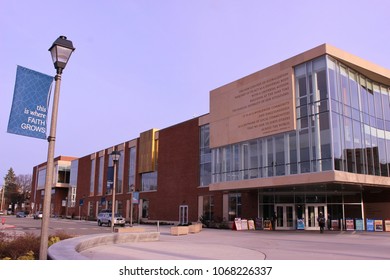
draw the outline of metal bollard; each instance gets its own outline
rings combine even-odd
[[[2,218],[1,223],[2,221],[2,225],[4,225],[6,220],[5,218]]]

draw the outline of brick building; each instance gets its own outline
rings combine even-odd
[[[55,187],[53,191],[52,214],[80,216],[94,219],[99,211],[106,208],[111,209],[111,190],[107,188],[107,173],[112,165],[111,152],[115,149],[121,152],[118,168],[117,211],[129,220],[137,221],[141,219],[179,221],[179,213],[187,215],[190,222],[198,221],[200,217],[215,222],[232,221],[236,218],[256,218],[264,221],[276,216],[276,229],[318,229],[317,217],[321,211],[335,229],[348,227],[358,229],[367,228],[367,219],[386,220],[390,218],[390,71],[329,45],[324,44],[214,90],[210,91],[210,113],[160,130],[154,129],[144,132],[137,138],[77,159],[67,159],[70,167],[69,185],[65,188]],[[40,178],[44,164],[34,168],[34,178]],[[36,192],[36,205],[40,205],[40,186]],[[66,202],[65,210],[57,205],[61,200]]]

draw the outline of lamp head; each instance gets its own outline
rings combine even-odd
[[[120,156],[121,155],[119,151],[115,150],[113,151],[112,151],[111,155],[114,162],[117,162],[119,160]]]
[[[75,49],[73,46],[72,41],[68,40],[66,36],[60,36],[53,44],[49,49],[51,53],[52,58],[55,69],[57,69],[57,73],[62,73],[62,71],[65,67],[72,53]]]

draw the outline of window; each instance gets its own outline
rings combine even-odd
[[[95,179],[95,166],[96,162],[95,159],[92,159],[91,162],[90,183],[90,188],[89,195],[92,196],[94,195]]]
[[[209,129],[209,125],[204,125],[200,127],[200,186],[208,186],[211,182],[211,151],[209,147],[210,135]]]
[[[71,168],[70,174],[70,178],[69,183],[71,186],[72,187],[77,187],[78,171],[78,160],[73,160],[71,163],[71,165],[70,170]]]
[[[234,221],[235,218],[240,218],[241,216],[242,205],[241,204],[241,193],[231,193],[229,194],[228,211],[229,221]]]
[[[68,184],[70,181],[70,165],[66,165],[61,164],[57,165],[57,183],[64,183]]]
[[[42,169],[41,168],[38,172],[38,182],[37,187],[38,185],[37,189],[39,190],[41,190],[45,189],[46,173],[46,168]]]
[[[204,196],[203,199],[203,219],[206,221],[213,221],[214,219],[214,197],[212,196]]]
[[[135,186],[136,167],[136,147],[130,147],[129,150],[129,169],[128,192],[131,192],[132,190],[131,188]]]
[[[104,158],[102,155],[98,160],[99,169],[98,180],[98,186],[97,195],[102,195],[103,189],[103,184],[104,166]]]
[[[156,191],[157,189],[157,172],[151,172],[149,173],[143,173],[141,176],[142,191]]]

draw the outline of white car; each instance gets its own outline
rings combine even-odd
[[[42,211],[37,211],[39,212],[36,212],[33,216],[34,219],[42,219],[43,215]]]
[[[97,220],[98,226],[102,226],[103,224],[107,224],[107,226],[111,227],[111,225],[112,217],[110,212],[102,212],[98,214]],[[115,226],[119,225],[123,227],[125,226],[125,219],[119,214],[115,214],[114,220],[114,224]]]

